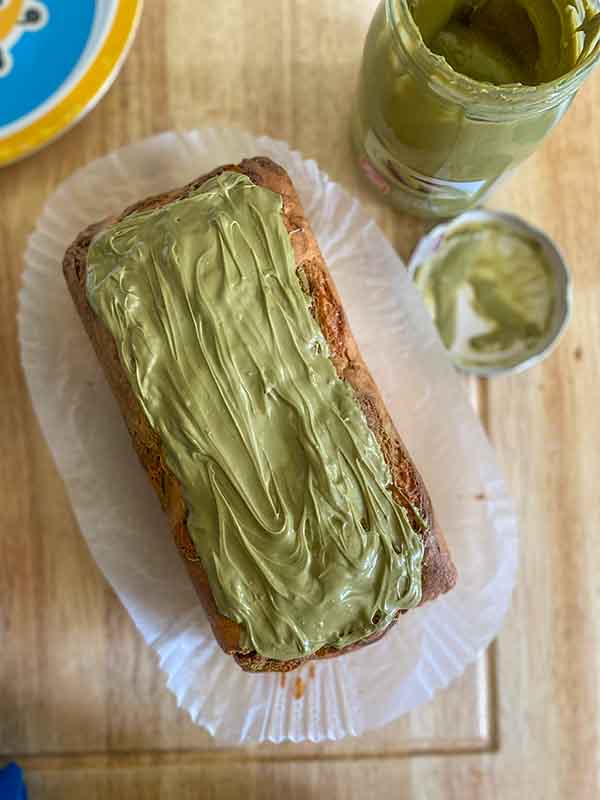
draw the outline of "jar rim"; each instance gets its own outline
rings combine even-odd
[[[600,37],[583,61],[566,74],[548,82],[532,86],[520,84],[498,85],[478,81],[454,70],[445,59],[428,48],[414,19],[407,0],[384,0],[389,23],[395,41],[407,52],[406,42],[402,37],[403,30],[408,34],[412,59],[432,88],[441,96],[454,103],[476,109],[479,113],[495,115],[501,106],[504,119],[507,112],[547,110],[557,105],[575,93],[587,76],[600,60]],[[596,0],[588,0],[597,8],[600,15],[600,3]]]

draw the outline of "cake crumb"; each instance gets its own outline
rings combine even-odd
[[[280,686],[282,689],[285,688],[286,682],[286,673],[282,673],[284,672],[280,673],[280,681],[279,679]]]
[[[299,700],[304,696],[305,686],[304,682],[300,676],[298,676],[295,681],[294,688],[294,699]]]
[[[309,666],[309,677],[311,680],[315,678],[316,673],[316,669],[314,663],[310,663]]]

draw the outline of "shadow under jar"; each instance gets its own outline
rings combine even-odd
[[[359,164],[366,177],[397,207],[424,217],[452,217],[480,203],[501,178],[531,154],[560,119],[600,56],[600,0],[382,0],[375,14],[366,41],[352,130]]]

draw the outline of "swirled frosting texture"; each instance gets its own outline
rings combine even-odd
[[[188,510],[188,529],[208,578],[219,612],[241,624],[243,648],[273,659],[287,660],[312,654],[325,645],[346,646],[386,627],[399,611],[420,603],[422,544],[404,509],[391,498],[389,471],[350,387],[337,377],[325,341],[296,274],[293,251],[282,217],[282,197],[231,171],[210,180],[191,196],[152,211],[131,215],[95,238],[88,255],[87,292],[90,304],[112,332],[134,392],[162,442],[169,467],[181,483]]]

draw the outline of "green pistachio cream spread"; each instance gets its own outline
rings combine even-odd
[[[399,611],[420,604],[422,544],[403,507],[392,499],[388,466],[348,384],[337,377],[322,333],[314,319],[296,271],[292,246],[283,219],[281,197],[235,172],[224,172],[185,198],[155,210],[134,214],[102,233],[92,243],[88,256],[87,296],[95,311],[112,332],[131,386],[163,444],[169,467],[182,484],[188,511],[188,527],[220,612],[241,624],[242,649],[281,661],[309,655],[325,645],[346,646],[387,627]]]
[[[445,235],[437,249],[418,268],[415,279],[433,316],[445,346],[459,366],[470,367],[507,366],[523,361],[540,350],[540,346],[547,340],[552,324],[556,294],[553,268],[548,262],[541,244],[533,238],[500,223],[474,222],[456,228]]]
[[[432,51],[444,57],[453,69],[478,81],[500,85],[513,84],[538,85],[563,76],[583,61],[597,43],[600,30],[600,15],[591,0],[409,0],[409,6],[425,42]]]

